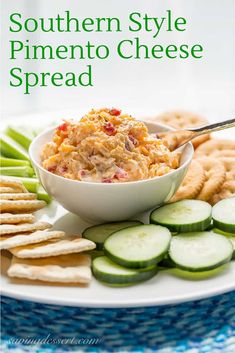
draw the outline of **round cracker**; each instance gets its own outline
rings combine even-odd
[[[227,180],[229,181],[225,181],[225,182],[222,186],[221,190],[219,192],[212,196],[212,197],[209,201],[210,204],[213,205],[222,200],[230,197],[235,196],[235,180]]]
[[[209,201],[212,205],[216,204],[218,202],[223,199],[233,196],[235,193],[235,158],[227,157],[222,157],[218,159],[223,163],[226,171],[226,177],[225,181],[222,186],[220,191],[214,195],[212,197]]]
[[[194,127],[206,125],[208,122],[208,120],[201,116],[194,113],[181,110],[177,110],[179,111],[172,111],[166,112],[157,116],[156,119],[167,125],[169,125],[178,129],[183,129],[187,127]]]
[[[196,158],[198,155],[199,157],[203,155],[204,156],[210,156],[217,151],[216,154],[219,150],[221,154],[222,152],[222,151],[226,150],[235,151],[235,141],[231,140],[219,139],[212,139],[208,141],[207,141],[199,146],[196,151],[195,154]]]
[[[231,180],[235,180],[235,156],[234,158],[230,157],[219,157],[218,159],[222,162],[225,168],[226,172],[226,181]]]
[[[212,197],[214,193],[217,193],[220,189],[225,180],[226,176],[226,173],[225,168],[222,162],[217,159],[210,157],[201,157],[203,158],[198,158],[197,160],[203,168],[205,172],[206,179],[204,184],[201,190],[197,196],[197,199],[205,201],[207,201]]]
[[[205,180],[205,173],[203,167],[195,160],[193,160],[190,165],[186,175],[181,185],[174,196],[172,197],[171,202],[173,202],[184,199],[192,199],[196,197],[202,188],[204,184]]]
[[[230,149],[227,149],[223,150],[213,150],[210,154],[211,157],[230,157],[235,158],[235,150]]]
[[[201,116],[197,114],[191,112],[180,110],[176,111],[171,111],[161,114],[155,118],[157,120],[163,123],[163,124],[171,126],[177,129],[184,129],[188,127],[197,127],[202,126],[208,124],[208,120]],[[209,134],[205,134],[194,139],[192,141],[193,144],[195,149],[201,144],[210,139],[210,135]]]
[[[195,138],[191,141],[193,145],[195,150],[202,144],[207,141],[210,140],[211,137],[210,134],[204,134],[206,135],[202,135]]]

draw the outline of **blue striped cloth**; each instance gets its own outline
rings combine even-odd
[[[23,352],[38,353],[86,352],[101,353],[113,352],[154,353],[178,353],[182,352],[193,353],[235,353],[235,291],[226,294],[208,299],[175,305],[157,307],[110,309],[101,309],[66,307],[41,304],[2,297],[2,353],[19,353]]]

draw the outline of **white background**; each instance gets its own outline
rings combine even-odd
[[[235,0],[229,0],[130,0],[126,1],[106,0],[13,0],[9,1],[5,0],[2,4],[2,25],[3,39],[2,52],[3,64],[2,95],[3,117],[8,118],[18,115],[35,112],[76,110],[78,115],[87,111],[92,107],[111,106],[119,107],[133,115],[154,114],[166,110],[180,108],[191,110],[208,116],[210,120],[220,120],[233,117],[235,112]],[[38,44],[78,44],[88,41],[109,45],[112,51],[116,43],[123,39],[135,37],[137,34],[145,44],[177,44],[186,43],[190,44],[199,43],[204,46],[204,58],[200,60],[135,60],[129,61],[118,59],[114,55],[104,61],[92,61],[94,78],[94,88],[58,88],[54,87],[33,89],[31,95],[24,95],[21,88],[9,87],[9,69],[14,66],[21,66],[26,71],[59,71],[63,72],[72,71],[77,72],[80,68],[84,68],[87,62],[75,60],[57,61],[29,61],[25,62],[21,59],[14,61],[9,61],[9,39],[29,39]],[[119,17],[123,23],[122,33],[39,33],[9,33],[9,13],[20,12],[25,17],[53,17],[59,13],[63,15],[65,10],[70,10],[72,15],[79,18],[88,17]],[[128,15],[132,12],[141,12],[153,17],[165,17],[167,9],[171,9],[176,16],[182,16],[187,18],[187,32],[162,32],[155,40],[144,32],[131,34],[127,30]]]

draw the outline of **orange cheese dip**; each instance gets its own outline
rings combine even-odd
[[[157,138],[157,134],[149,134],[147,127],[144,122],[139,121],[126,114],[121,114],[121,110],[115,109],[102,108],[104,109],[92,110],[79,121],[66,121],[55,129],[52,141],[47,143],[43,148],[41,155],[42,164],[44,168],[53,173],[66,178],[82,181],[93,182],[116,183],[141,180],[163,175],[179,167],[180,155],[170,151],[161,139]]]

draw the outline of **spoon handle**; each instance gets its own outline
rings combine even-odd
[[[191,128],[187,129],[187,130],[195,132],[195,133],[194,137],[213,132],[229,128],[234,127],[235,127],[235,118],[233,119],[211,124],[197,128]]]

